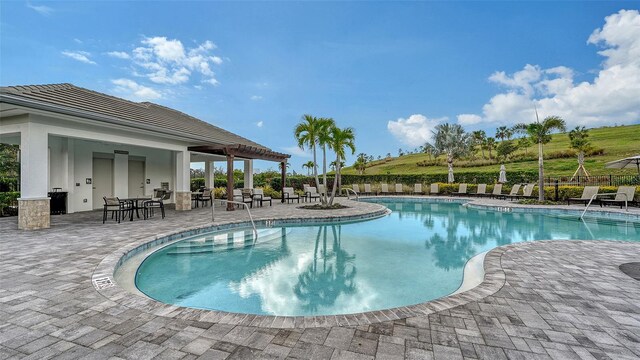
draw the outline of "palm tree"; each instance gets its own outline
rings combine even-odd
[[[492,159],[492,151],[495,147],[496,146],[496,142],[494,138],[492,137],[488,137],[490,138],[486,138],[484,145],[485,147],[488,151],[489,159]]]
[[[537,111],[536,109],[536,122],[528,124],[519,124],[514,127],[517,131],[522,132],[527,134],[531,141],[538,144],[539,158],[539,177],[538,182],[539,188],[538,201],[544,201],[544,180],[543,157],[543,145],[551,141],[551,133],[555,131],[565,132],[566,130],[565,121],[558,116],[548,116],[541,122],[539,121]]]
[[[434,146],[437,152],[440,153],[446,154],[449,167],[449,169],[452,169],[454,160],[468,153],[471,143],[470,137],[459,124],[451,124],[446,123],[437,125],[433,131],[434,141]]]
[[[589,175],[584,166],[584,158],[585,152],[591,148],[590,140],[589,142],[588,137],[589,137],[588,130],[583,127],[578,126],[567,134],[570,140],[570,147],[578,151],[578,161],[579,165],[577,169],[572,178],[576,176],[582,174],[588,177]]]
[[[350,149],[353,155],[355,152],[355,134],[353,128],[349,128],[341,129],[335,126],[330,129],[330,139],[328,145],[336,153],[335,167],[336,171],[335,173],[334,182],[329,203],[329,205],[332,205],[335,197],[336,191],[338,187],[338,182],[342,165],[342,160],[344,160],[346,156],[345,151],[346,148]]]
[[[311,175],[311,171],[314,166],[315,165],[313,161],[310,160],[302,165],[303,168],[307,168],[307,171],[308,175]]]
[[[322,130],[319,123],[319,120],[311,115],[306,114],[302,116],[302,121],[294,127],[294,135],[298,143],[298,146],[303,150],[305,146],[312,149],[313,157],[313,174],[317,186],[319,183],[317,164],[317,160],[316,147],[319,141],[319,134]]]
[[[483,160],[485,158],[484,147],[482,146],[486,138],[486,134],[484,130],[480,130],[476,131],[472,131],[472,138],[474,143],[474,147],[479,145],[482,152],[482,156]]]
[[[323,153],[323,183],[325,190],[322,196],[322,204],[325,205],[327,204],[327,189],[328,191],[327,182],[327,166],[326,151],[330,141],[331,141],[331,130],[335,125],[335,121],[331,118],[319,118],[318,121],[319,130],[318,135],[318,144],[322,147]]]
[[[435,156],[437,152],[436,152],[435,148],[432,144],[428,143],[427,143],[422,147],[422,151],[428,155],[430,161],[434,155]]]
[[[508,128],[505,126],[501,126],[496,129],[496,133],[495,138],[500,139],[500,141],[503,141],[507,136],[507,132]]]

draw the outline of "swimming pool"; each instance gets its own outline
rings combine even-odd
[[[149,297],[165,303],[188,307],[264,315],[303,316],[357,313],[421,303],[447,295],[458,289],[462,280],[464,264],[474,255],[502,245],[525,241],[553,239],[596,239],[640,241],[640,223],[621,220],[591,218],[581,221],[575,216],[550,215],[543,212],[504,212],[467,207],[455,202],[429,200],[373,199],[393,210],[389,216],[373,220],[343,224],[275,227],[261,229],[256,242],[251,228],[198,235],[167,246],[147,257],[138,269],[135,281],[137,288]]]

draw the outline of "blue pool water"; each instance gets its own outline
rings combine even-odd
[[[136,286],[149,297],[167,303],[190,307],[256,314],[285,315],[319,315],[342,314],[376,310],[420,303],[450,294],[460,286],[466,261],[476,254],[510,243],[546,239],[596,239],[640,241],[640,223],[607,219],[587,219],[583,222],[575,216],[550,216],[543,213],[500,212],[468,208],[456,203],[376,199],[393,211],[389,216],[373,220],[339,225],[291,226],[262,229],[255,243],[251,229],[244,229],[200,235],[170,245],[154,253],[141,264],[136,275]]]

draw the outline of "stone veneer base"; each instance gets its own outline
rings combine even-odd
[[[25,230],[33,230],[49,228],[50,226],[50,198],[37,198],[33,199],[18,199],[18,229]]]
[[[192,202],[191,197],[191,193],[190,191],[184,192],[178,191],[180,192],[176,192],[175,203],[175,209],[178,211],[182,211],[191,210],[191,206]]]

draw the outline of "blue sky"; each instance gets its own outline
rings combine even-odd
[[[303,114],[334,118],[339,126],[355,128],[357,151],[377,156],[412,149],[430,140],[430,130],[440,122],[459,122],[469,130],[483,129],[492,137],[497,126],[533,121],[532,105],[536,104],[542,116],[560,115],[571,125],[593,126],[640,123],[640,2],[164,2],[40,2],[2,1],[0,15],[0,85],[59,83],[65,82],[137,101],[151,101],[177,109],[261,143],[277,151],[292,153],[292,169],[302,173],[301,164],[309,160],[309,154],[296,149],[292,129]],[[256,169],[276,168],[274,164],[259,162]]]

